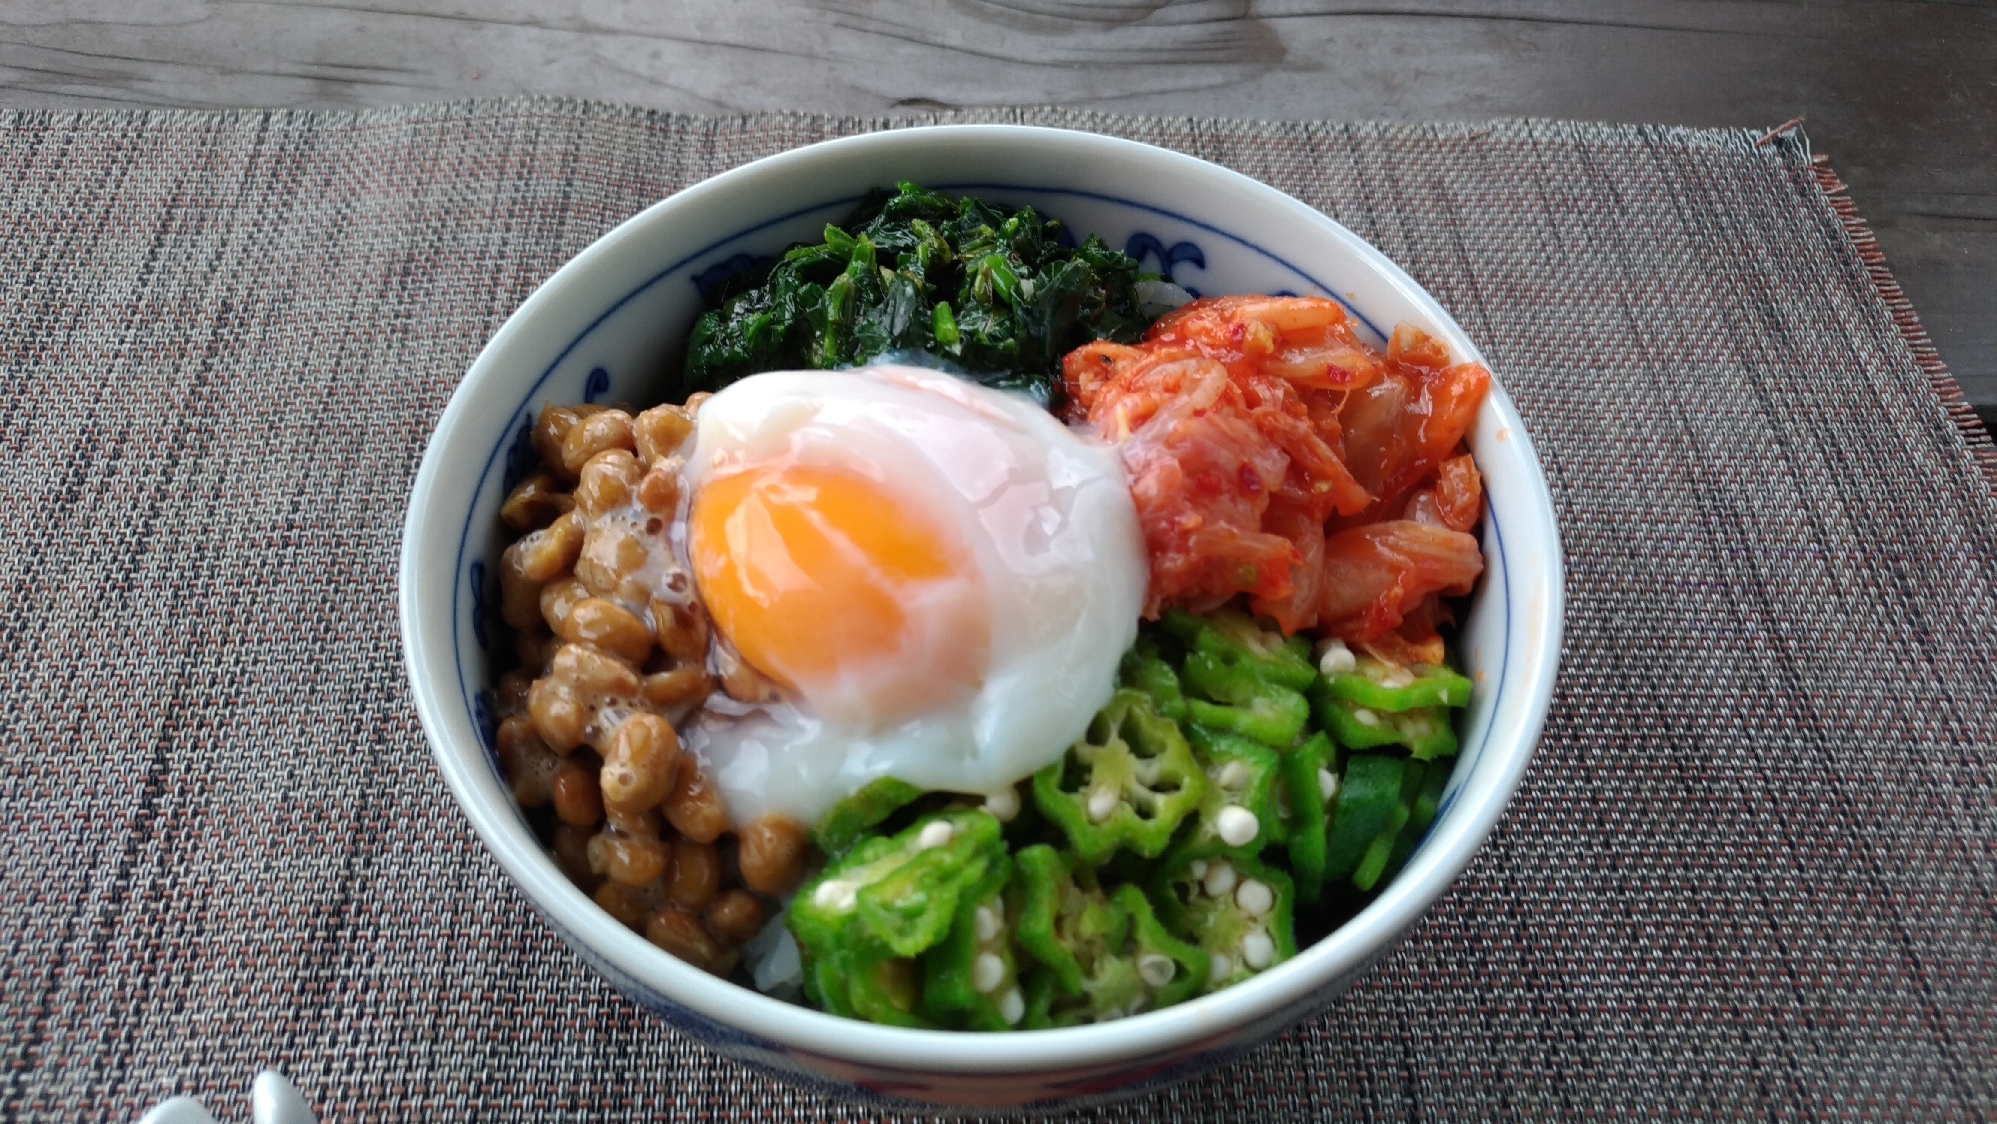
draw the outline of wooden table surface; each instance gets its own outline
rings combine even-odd
[[[1997,8],[1971,2],[1708,0],[1082,0],[706,0],[0,0],[0,101],[17,106],[346,107],[536,92],[702,113],[788,108],[871,115],[925,108],[1003,104],[1058,104],[1117,112],[1334,119],[1471,120],[1511,115],[1762,128],[1802,116],[1816,152],[1829,153],[1939,349],[1988,423],[1997,419]]]

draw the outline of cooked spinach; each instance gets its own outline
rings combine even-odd
[[[1141,310],[1136,285],[1147,277],[1129,256],[1110,249],[1094,235],[1075,246],[1058,221],[1044,220],[1029,207],[1007,209],[902,182],[892,191],[877,188],[843,224],[826,227],[822,243],[795,245],[773,263],[728,279],[718,288],[719,306],[701,316],[689,340],[684,383],[686,391],[716,390],[747,375],[771,370],[848,367],[894,351],[926,352],[981,383],[1026,392],[1050,408],[1060,405],[1060,357],[1073,348],[1098,339],[1135,343],[1151,320]]]

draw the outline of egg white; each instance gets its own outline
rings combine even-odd
[[[810,825],[840,799],[880,776],[892,776],[926,790],[985,795],[1008,787],[1062,756],[1112,694],[1119,658],[1133,641],[1149,575],[1142,535],[1120,463],[1112,450],[1072,431],[1024,398],[921,368],[883,366],[840,372],[777,372],[744,378],[708,400],[699,411],[689,474],[692,485],[755,465],[788,462],[855,471],[894,490],[899,500],[962,532],[991,600],[990,663],[978,691],[964,704],[888,724],[830,718],[867,712],[852,699],[745,705],[717,696],[682,732],[686,746],[703,759],[738,826],[773,811]]]

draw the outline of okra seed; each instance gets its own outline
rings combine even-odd
[[[1251,916],[1259,917],[1268,913],[1274,907],[1274,895],[1272,890],[1267,884],[1255,879],[1243,880],[1235,893],[1235,901],[1238,907]]]
[[[1202,878],[1202,887],[1210,897],[1222,897],[1232,892],[1238,882],[1238,876],[1230,863],[1219,861],[1211,864]]]
[[[1414,676],[1402,668],[1395,668],[1381,679],[1381,686],[1395,689],[1404,688],[1414,683]]]
[[[1237,789],[1243,786],[1248,780],[1248,770],[1244,763],[1238,760],[1228,762],[1222,769],[1218,777],[1218,782],[1223,788]]]
[[[949,822],[938,820],[925,825],[919,834],[917,840],[917,850],[926,850],[945,846],[949,844],[954,836],[954,828]]]
[[[1020,991],[1016,986],[1009,989],[999,1000],[998,1009],[1003,1020],[1009,1025],[1015,1025],[1023,1018],[1025,1011],[1025,1001]]]
[[[1264,931],[1258,930],[1249,934],[1242,939],[1241,946],[1243,960],[1249,967],[1258,971],[1268,966],[1273,959],[1275,948],[1272,938]]]
[[[1339,790],[1340,784],[1339,777],[1326,768],[1320,768],[1317,775],[1318,785],[1323,801],[1329,803],[1334,800]]]
[[[1209,866],[1208,860],[1200,859],[1192,861],[1189,865],[1189,871],[1195,879],[1204,879]]]
[[[1359,724],[1370,727],[1379,725],[1380,720],[1378,715],[1368,708],[1356,708],[1353,712],[1353,717]]]
[[[856,903],[856,886],[851,882],[838,879],[833,879],[821,883],[813,893],[813,904],[819,908],[838,912],[842,912],[853,908]]]
[[[987,952],[978,954],[973,963],[972,974],[972,983],[979,993],[989,993],[996,990],[1004,983],[1005,967],[1003,960],[995,954]]]
[[[1320,654],[1319,665],[1321,673],[1328,677],[1339,674],[1349,673],[1356,668],[1356,658],[1343,641],[1334,638],[1327,641]]]
[[[988,795],[984,803],[984,809],[1002,823],[1011,823],[1021,810],[1021,804],[1017,789],[1006,788]]]
[[[1100,788],[1093,791],[1088,799],[1087,810],[1092,822],[1100,823],[1110,817],[1118,802],[1118,794],[1113,790]]]
[[[1209,986],[1215,986],[1227,980],[1234,970],[1234,960],[1224,953],[1216,952],[1210,955],[1210,966]]]
[[[1154,989],[1161,988],[1170,983],[1176,974],[1177,965],[1171,958],[1157,953],[1148,953],[1138,957],[1137,970],[1140,977],[1148,986]]]
[[[1002,922],[989,906],[978,906],[974,914],[975,932],[980,942],[989,942],[999,934]]]
[[[1259,823],[1255,814],[1240,806],[1231,804],[1223,807],[1216,817],[1216,828],[1221,838],[1227,845],[1236,847],[1243,846],[1254,840],[1259,832]]]

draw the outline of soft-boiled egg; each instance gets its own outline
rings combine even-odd
[[[843,796],[884,775],[929,790],[989,795],[1059,758],[1112,693],[1119,658],[1133,641],[1148,575],[1143,539],[1115,453],[1069,430],[1033,402],[926,369],[886,366],[839,372],[779,372],[743,378],[701,407],[687,474],[693,490],[686,545],[701,599],[725,643],[778,686],[776,702],[738,703],[716,696],[685,731],[740,825],[773,811],[810,825]]]

